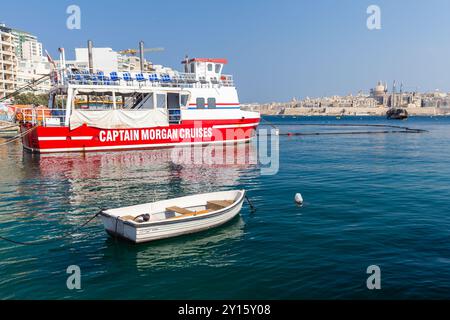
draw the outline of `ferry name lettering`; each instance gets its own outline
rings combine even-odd
[[[213,133],[212,128],[182,128],[178,129],[133,129],[127,130],[123,129],[117,130],[100,130],[99,137],[100,142],[118,142],[116,141],[125,142],[129,141],[170,140],[186,139],[207,138],[211,138]]]

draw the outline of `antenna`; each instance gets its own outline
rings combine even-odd
[[[142,41],[140,41],[139,44],[140,61],[140,69],[143,74],[144,71],[144,42]]]
[[[185,73],[189,73],[188,63],[189,61],[189,57],[187,53],[185,56],[184,65],[184,69]]]
[[[88,55],[89,71],[92,75],[93,71],[93,42],[92,40],[88,40]]]

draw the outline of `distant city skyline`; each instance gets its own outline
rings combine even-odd
[[[258,102],[287,101],[294,98],[344,95],[362,90],[368,92],[379,80],[386,81],[390,89],[394,79],[408,90],[433,91],[437,89],[446,92],[450,90],[450,43],[447,39],[450,31],[450,21],[447,14],[450,10],[450,2],[444,0],[424,1],[323,1],[317,2],[283,1],[218,1],[172,2],[152,1],[114,2],[113,7],[110,1],[60,1],[49,4],[33,0],[20,4],[16,2],[2,3],[0,21],[11,27],[33,33],[55,59],[58,47],[65,47],[69,58],[73,57],[75,47],[85,47],[87,39],[92,39],[96,47],[110,47],[116,50],[137,48],[139,40],[144,40],[147,47],[164,47],[166,51],[146,55],[151,61],[181,70],[181,61],[186,53],[193,57],[224,57],[230,60],[224,72],[234,74],[242,102]],[[77,4],[81,9],[81,30],[70,30],[66,28],[67,6]],[[366,10],[373,3],[381,9],[381,30],[368,30],[366,23],[368,16]]]

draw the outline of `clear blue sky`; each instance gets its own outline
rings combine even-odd
[[[379,0],[268,1],[244,0],[146,1],[140,0],[118,1],[92,0],[29,1],[1,1],[0,20],[11,26],[36,34],[49,52],[57,56],[57,47],[65,47],[69,57],[73,55],[73,48],[85,45],[87,39],[93,39],[96,46],[112,47],[117,50],[136,47],[139,40],[144,40],[147,47],[164,47],[167,51],[147,56],[156,63],[181,68],[180,61],[187,52],[192,57],[225,57],[230,60],[225,72],[234,74],[242,102],[288,101],[293,97],[315,96],[356,93],[360,90],[367,91],[379,80],[403,82],[406,88],[418,88],[422,91],[438,89],[450,92],[450,1],[444,0],[416,1],[412,0],[383,1]],[[71,3],[81,6],[82,18],[81,30],[67,30],[66,25],[66,9]],[[366,9],[371,3],[381,7],[382,30],[369,31],[366,26]]]

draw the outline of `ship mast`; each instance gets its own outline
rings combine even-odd
[[[396,80],[394,80],[393,85],[393,89],[391,103],[391,107],[394,108],[395,108],[396,104],[395,98],[396,90]]]

